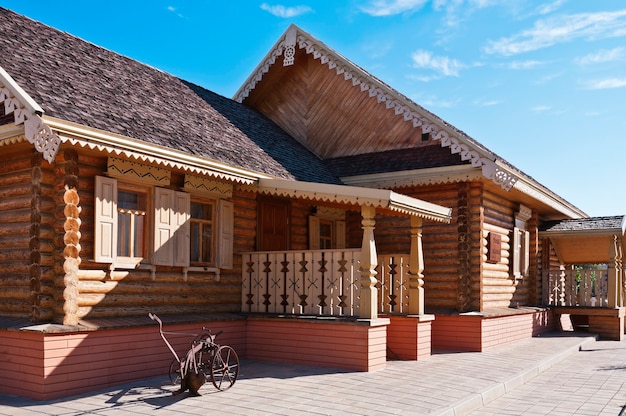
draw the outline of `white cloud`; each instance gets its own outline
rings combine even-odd
[[[542,64],[540,61],[532,60],[528,60],[530,61],[516,61],[509,63],[509,68],[516,70],[522,70],[531,69],[536,67]]]
[[[291,18],[314,11],[308,6],[304,6],[304,5],[292,7],[288,7],[281,5],[270,5],[266,3],[262,3],[260,7],[262,10],[266,11],[275,16],[283,18]]]
[[[184,18],[184,15],[176,11],[178,10],[173,6],[168,6],[167,9],[170,12],[175,13],[178,17],[183,18]]]
[[[556,10],[560,8],[562,5],[566,3],[566,0],[556,0],[551,3],[544,4],[539,6],[537,10],[538,13],[543,15],[551,13]]]
[[[363,12],[372,16],[389,16],[403,13],[417,10],[422,8],[429,0],[372,0],[368,6],[360,7]]]
[[[593,90],[608,89],[621,88],[626,87],[626,78],[607,78],[609,79],[598,80],[586,82],[586,88]]]
[[[492,54],[498,54],[509,56],[544,48],[560,43],[567,42],[577,38],[591,40],[605,38],[626,36],[626,10],[610,12],[584,13],[579,14],[565,15],[537,21],[533,28],[525,30],[512,36],[489,42],[488,46],[484,48],[485,52]]]
[[[444,76],[459,76],[459,71],[465,67],[465,66],[455,59],[443,56],[434,56],[430,51],[419,50],[414,52],[411,56],[414,68],[423,69],[430,69]]]
[[[530,110],[537,113],[541,113],[546,112],[552,110],[552,107],[544,105],[539,105],[532,107]]]
[[[601,50],[595,53],[589,54],[579,58],[575,61],[580,65],[584,65],[615,61],[623,57],[624,55],[624,47],[619,47],[608,50]]]
[[[501,104],[501,101],[497,100],[484,100],[480,99],[482,100],[476,100],[474,103],[479,106],[482,107],[489,107]]]

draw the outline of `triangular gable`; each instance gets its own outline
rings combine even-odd
[[[274,65],[278,65],[277,60],[282,56],[281,66],[286,67],[296,64],[297,51],[304,51],[334,72],[336,76],[348,82],[363,95],[376,100],[377,104],[383,106],[414,128],[419,128],[422,133],[429,133],[433,140],[439,141],[441,147],[448,148],[452,154],[458,154],[462,161],[467,161],[474,167],[481,168],[484,176],[508,191],[515,185],[519,177],[507,164],[500,161],[494,154],[474,140],[441,119],[399,93],[361,68],[351,62],[296,26],[291,25],[252,74],[235,95],[234,99],[239,102],[244,102]]]

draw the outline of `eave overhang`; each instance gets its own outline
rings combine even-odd
[[[397,193],[389,190],[340,185],[324,184],[278,179],[271,179],[261,178],[258,182],[258,191],[265,194],[305,199],[358,206],[372,206],[377,208],[386,209],[406,215],[417,216],[432,221],[449,223],[451,219],[451,209],[435,204]]]

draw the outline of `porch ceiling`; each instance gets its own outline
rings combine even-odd
[[[451,209],[435,204],[388,190],[339,185],[335,185],[277,179],[267,179],[261,178],[258,183],[258,191],[267,194],[347,204],[357,206],[372,206],[379,208],[387,209],[407,215],[417,216],[429,220],[448,223],[451,219]]]
[[[615,254],[613,245],[616,240],[619,248],[623,254],[626,237],[626,217],[622,216],[614,217],[598,217],[548,222],[543,225],[539,233],[539,238],[549,238],[562,264],[584,264],[611,263],[614,259]]]

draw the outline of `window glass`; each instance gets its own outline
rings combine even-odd
[[[214,203],[209,203],[191,202],[190,245],[190,262],[198,264],[210,265],[214,264],[214,217]]]
[[[326,220],[320,220],[319,234],[320,236],[320,249],[331,249],[333,245],[333,234],[332,236],[333,229],[333,225],[332,221]]]
[[[140,257],[144,257],[145,237],[145,223],[147,194],[139,192],[120,190],[118,193],[118,249],[117,255],[123,257],[130,257],[135,258]]]

